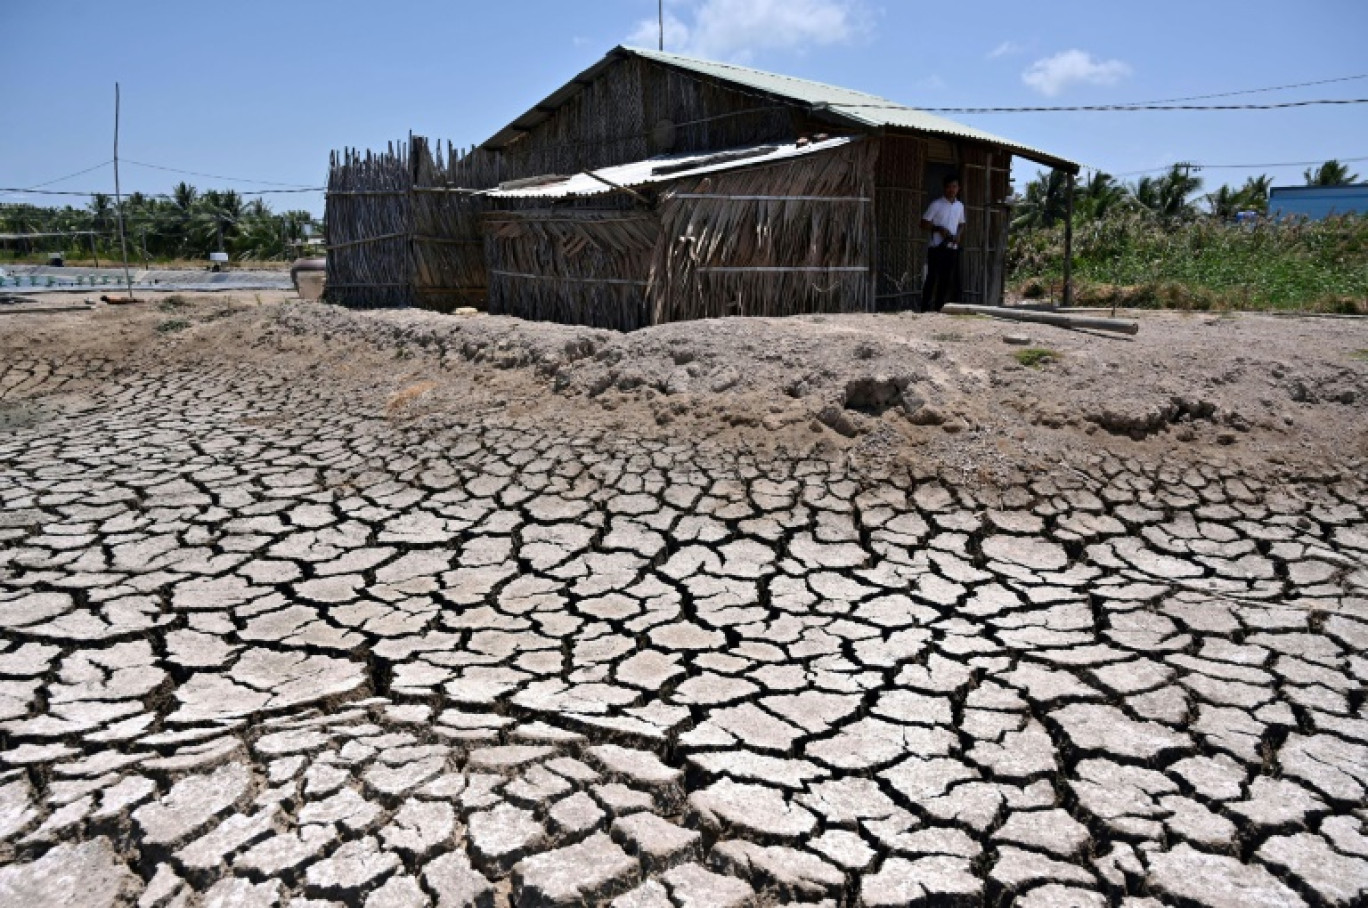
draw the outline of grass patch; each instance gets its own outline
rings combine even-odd
[[[938,342],[961,342],[965,340],[965,335],[959,332],[940,332],[932,335],[931,339]]]
[[[1350,354],[1351,358],[1363,361],[1368,361],[1368,349],[1359,349]]]
[[[1032,347],[1026,347],[1012,354],[1018,363],[1024,366],[1032,368],[1039,368],[1045,364],[1056,361],[1060,358],[1060,354],[1048,348]]]
[[[1206,218],[1166,225],[1146,215],[1122,212],[1095,219],[1075,220],[1075,298],[1080,304],[1207,311],[1231,309],[1301,309],[1332,313],[1368,313],[1368,216],[1343,216],[1316,222],[1289,220],[1237,224]],[[1035,296],[1063,279],[1063,223],[1049,228],[1013,232],[1008,254],[1009,286],[1022,295]]]
[[[190,306],[190,301],[181,295],[176,294],[167,297],[160,301],[158,308],[164,312],[174,312],[182,310]]]
[[[191,322],[181,319],[171,319],[159,323],[156,327],[156,331],[161,334],[166,334],[178,332],[191,327]]]

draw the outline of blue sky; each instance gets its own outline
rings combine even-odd
[[[324,182],[330,148],[380,146],[413,132],[467,146],[481,141],[619,43],[655,43],[656,0],[506,0],[502,3],[329,0],[235,0],[219,3],[85,0],[0,0],[0,187],[33,187],[111,158],[113,82],[122,84],[121,180],[124,191],[164,192],[180,178],[203,188],[268,189],[271,183],[316,186]],[[1363,0],[1240,0],[1151,0],[1145,3],[981,1],[963,6],[870,0],[666,0],[666,49],[736,62],[874,93],[924,107],[1110,104],[1170,99],[1367,74],[1368,3]],[[1368,105],[1243,112],[1052,113],[949,116],[1130,179],[1178,159],[1213,165],[1362,158],[1351,167],[1368,179]],[[1225,99],[1236,103],[1368,97],[1368,78]],[[1207,189],[1266,171],[1280,184],[1299,184],[1303,166],[1205,169]],[[105,166],[46,188],[112,191],[113,169]],[[322,194],[266,195],[272,207],[322,210]],[[1036,168],[1019,160],[1015,170],[1018,189]],[[152,169],[146,164],[235,178],[227,180]],[[7,194],[0,202],[67,200]]]

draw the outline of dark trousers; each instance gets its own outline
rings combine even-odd
[[[928,248],[927,273],[921,296],[921,311],[940,311],[946,302],[959,300],[961,294],[960,279],[960,252],[959,248],[951,249],[943,245]]]

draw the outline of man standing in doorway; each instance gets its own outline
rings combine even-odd
[[[960,187],[958,176],[952,173],[943,178],[943,194],[929,205],[921,221],[921,229],[930,231],[931,236],[927,260],[927,271],[921,297],[923,311],[940,311],[946,302],[960,297],[960,244],[966,221],[964,206],[957,198]]]

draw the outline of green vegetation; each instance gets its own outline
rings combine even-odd
[[[1027,347],[1013,353],[1014,357],[1021,365],[1032,368],[1038,368],[1045,364],[1058,360],[1061,356],[1057,352],[1047,348]]]
[[[1123,187],[1107,174],[1096,173],[1081,181],[1076,189],[1074,223],[1075,300],[1078,304],[1193,309],[1268,308],[1368,313],[1368,217],[1348,216],[1318,221],[1257,219],[1239,224],[1231,219],[1238,211],[1266,212],[1270,177],[1251,178],[1238,188],[1224,186],[1201,198],[1205,212],[1194,198],[1202,182],[1177,166],[1164,175]],[[1066,179],[1053,171],[1028,184],[1022,204],[1017,207],[1008,255],[1009,287],[1032,299],[1059,293],[1062,286]],[[1334,160],[1304,174],[1308,184],[1333,184],[1357,177]]]
[[[1361,349],[1353,352],[1351,355],[1352,358],[1361,360],[1368,361],[1368,349]]]
[[[316,223],[308,211],[287,211],[278,215],[260,198],[247,202],[236,191],[200,190],[184,182],[177,184],[168,196],[127,195],[123,207],[129,261],[146,264],[176,260],[203,262],[211,251],[227,251],[232,259],[242,261],[286,260],[295,257],[297,247],[289,244],[301,240]],[[86,207],[44,208],[27,204],[0,204],[0,233],[59,233],[67,235],[0,242],[0,260],[29,260],[45,263],[47,254],[61,252],[69,259],[89,260],[92,256],[112,262],[119,257],[116,205],[108,194],[95,194]]]
[[[174,294],[165,298],[158,304],[158,308],[162,311],[167,312],[173,312],[178,311],[190,305],[189,301],[184,297],[178,294]]]
[[[173,319],[159,323],[156,327],[156,331],[163,334],[174,333],[188,328],[192,325],[189,321],[181,319]]]

